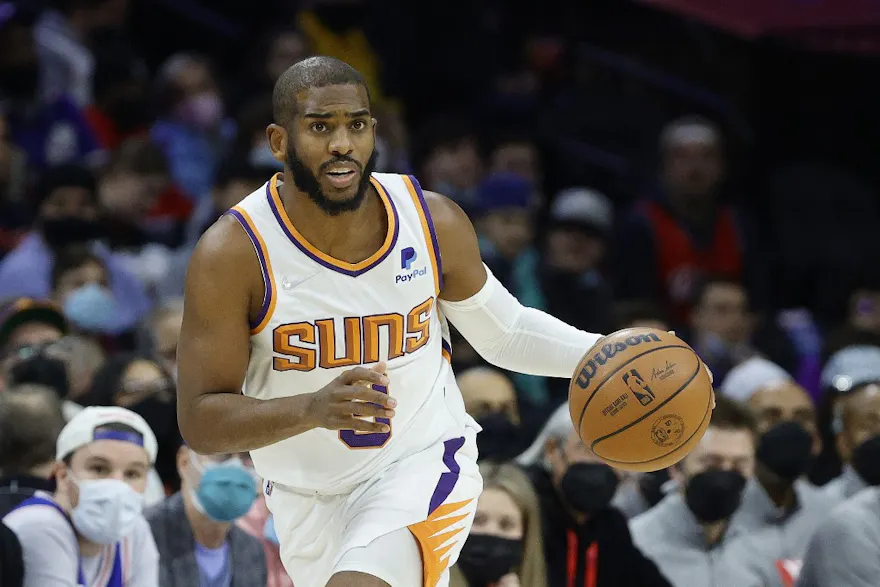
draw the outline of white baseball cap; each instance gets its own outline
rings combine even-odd
[[[591,226],[603,232],[611,230],[613,219],[613,207],[605,195],[593,189],[582,187],[566,188],[558,193],[551,207],[550,213],[552,220],[560,222],[575,222]]]
[[[793,381],[792,376],[779,365],[760,357],[752,357],[730,370],[720,387],[722,395],[734,400],[743,402],[747,401],[756,393],[763,388],[778,383]]]
[[[62,430],[56,442],[56,460],[62,460],[80,448],[97,440],[107,439],[128,441],[143,447],[149,455],[150,463],[155,463],[158,448],[156,437],[147,422],[139,415],[127,409],[119,407],[87,407],[73,417]],[[122,424],[134,429],[137,433],[100,429],[112,424]]]
[[[839,350],[829,358],[824,367],[821,376],[821,380],[823,387],[832,389],[838,393],[846,393],[857,387],[870,383],[880,382],[880,348],[870,345],[853,345]]]

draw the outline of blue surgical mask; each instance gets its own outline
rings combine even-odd
[[[96,283],[89,283],[71,292],[66,298],[63,305],[64,314],[72,323],[83,330],[90,332],[105,333],[111,331],[117,323],[118,317],[118,308],[112,293],[106,288]]]
[[[191,459],[195,468],[202,473],[198,487],[191,493],[196,509],[211,519],[218,522],[231,522],[245,515],[249,510],[256,498],[256,486],[253,475],[238,458],[233,457],[220,464],[204,465],[200,464],[197,456],[193,453]]]
[[[255,167],[267,167],[276,169],[280,171],[283,170],[283,164],[275,159],[267,143],[265,143],[252,149],[249,156],[249,163]]]
[[[274,522],[274,516],[270,514],[266,521],[263,534],[265,539],[272,544],[279,545],[279,539],[276,530]]]

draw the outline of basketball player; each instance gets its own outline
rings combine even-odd
[[[414,177],[374,173],[376,120],[372,118],[369,92],[361,75],[344,62],[316,56],[289,67],[274,88],[274,123],[266,129],[270,149],[285,170],[229,211],[201,238],[188,270],[183,325],[179,347],[179,424],[192,449],[203,454],[250,451],[275,521],[283,561],[296,587],[408,587],[445,585],[470,528],[482,483],[476,463],[476,423],[467,415],[450,367],[448,319],[485,359],[504,369],[542,376],[570,378],[583,354],[600,338],[519,303],[482,264],[474,228],[461,209],[442,195],[423,191]]]

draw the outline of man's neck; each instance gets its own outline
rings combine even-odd
[[[726,528],[727,520],[723,520],[717,522],[702,524],[701,525],[707,545],[711,547],[720,542]]]
[[[782,508],[787,511],[794,507],[796,503],[796,494],[794,488],[793,483],[783,482],[773,478],[772,474],[758,468],[755,474],[758,481],[767,494],[773,504],[778,508]]]
[[[283,205],[291,222],[308,243],[328,255],[347,262],[355,263],[364,259],[350,259],[344,258],[352,252],[346,249],[363,238],[367,239],[374,235],[377,225],[376,220],[380,219],[380,226],[385,226],[384,218],[385,214],[384,206],[375,188],[370,184],[360,205],[357,209],[331,216],[314,203],[308,195],[298,190],[289,171],[284,171],[284,183],[278,189]]]
[[[230,523],[217,522],[210,519],[196,509],[189,496],[184,495],[184,506],[186,515],[189,522],[196,542],[205,548],[210,549],[216,549],[222,546],[226,539],[231,526]]]
[[[692,196],[681,194],[670,193],[669,199],[669,203],[676,215],[690,225],[696,228],[707,228],[713,220],[715,211],[714,198],[711,194],[700,196]]]

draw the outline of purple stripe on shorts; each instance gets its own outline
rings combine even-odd
[[[441,474],[430,501],[428,516],[435,511],[449,496],[452,492],[456,484],[460,474],[460,467],[455,460],[455,455],[463,446],[465,442],[465,437],[461,437],[444,441],[444,447],[443,462],[449,471]]]
[[[439,279],[439,287],[442,291],[443,285],[443,273],[442,262],[439,245],[435,231],[434,225],[430,211],[424,197],[422,189],[417,179],[413,175],[408,175],[416,191],[417,196],[421,205],[427,222],[431,240],[437,264],[437,268]]]
[[[265,291],[263,302],[258,315],[255,320],[250,322],[250,328],[253,329],[260,325],[267,313],[274,293],[272,289],[272,279],[269,273],[266,257],[259,240],[253,229],[243,215],[236,210],[233,209],[226,212],[236,218],[247,234],[251,241],[257,253],[263,278]]]
[[[282,213],[276,205],[271,193],[270,182],[266,187],[268,203],[281,229],[292,243],[304,254],[325,268],[353,277],[357,277],[381,263],[395,247],[398,238],[400,226],[400,219],[393,199],[388,191],[382,186],[390,206],[394,220],[394,231],[390,246],[377,260],[365,267],[357,270],[350,270],[328,262],[316,256],[295,237],[288,228],[283,219]],[[374,177],[377,184],[381,185]]]
[[[450,355],[451,357],[452,352],[452,348],[450,343],[445,339],[441,339],[441,343],[442,349],[447,351]]]

